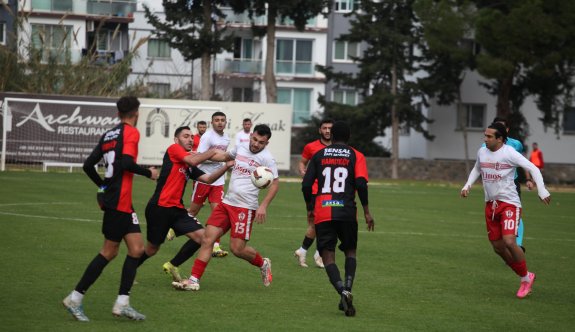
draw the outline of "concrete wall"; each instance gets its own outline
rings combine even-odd
[[[463,185],[467,179],[468,175],[465,170],[465,165],[464,161],[456,160],[434,160],[412,159],[401,159],[399,163],[399,169],[398,171],[400,179],[429,180],[453,182],[459,182]],[[545,180],[546,184],[575,184],[575,164],[570,164],[546,163],[543,175]],[[387,158],[373,158],[369,157],[367,160],[370,179],[390,179],[391,175],[391,159]],[[291,155],[291,167],[288,176],[299,176],[297,169],[300,155]],[[469,161],[469,167],[473,167],[474,161]]]

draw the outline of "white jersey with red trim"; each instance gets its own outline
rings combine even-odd
[[[217,149],[221,150],[226,151],[230,143],[230,138],[225,132],[221,135],[216,132],[212,129],[210,129],[201,136],[199,145],[196,152],[200,153],[205,152],[211,149]],[[201,170],[205,173],[209,174],[213,172],[220,167],[224,163],[218,162],[213,162],[208,160],[200,164],[198,167]],[[223,175],[220,177],[210,185],[214,186],[225,185],[225,176]]]
[[[249,145],[251,133],[246,133],[243,129],[236,134],[235,140],[235,144],[237,145],[244,144]]]
[[[518,166],[528,170],[531,174],[533,179],[537,185],[538,195],[542,199],[550,195],[545,187],[541,173],[538,168],[512,147],[504,144],[501,148],[494,152],[485,147],[481,147],[478,151],[476,163],[469,176],[468,180],[463,189],[469,189],[481,174],[485,195],[485,201],[491,201],[498,200],[521,207],[521,202],[514,183],[515,171]]]
[[[267,148],[255,154],[249,150],[249,145],[245,144],[240,144],[228,152],[235,161],[228,187],[228,190],[223,199],[223,202],[229,205],[256,210],[259,206],[258,196],[260,189],[254,186],[250,177],[251,173],[259,166],[264,166],[270,169],[274,175],[274,179],[278,178],[278,172],[275,160]]]

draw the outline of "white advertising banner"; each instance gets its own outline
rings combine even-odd
[[[176,129],[181,126],[189,126],[194,134],[197,134],[196,125],[198,121],[206,121],[208,128],[211,128],[211,117],[213,113],[220,111],[227,115],[227,125],[224,131],[230,136],[232,148],[235,141],[235,136],[242,128],[243,118],[250,118],[254,127],[258,124],[266,124],[271,127],[272,135],[268,148],[276,160],[277,165],[279,170],[289,170],[290,164],[290,147],[291,137],[292,111],[290,105],[249,103],[238,103],[180,100],[141,99],[140,114],[137,126],[140,132],[140,147],[138,163],[149,165],[161,165],[165,151],[173,142],[173,135]]]

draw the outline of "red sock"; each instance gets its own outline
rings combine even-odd
[[[514,262],[508,263],[508,264],[518,276],[523,277],[527,275],[528,269],[527,271],[526,261],[525,260],[518,262]]]
[[[259,253],[257,251],[256,253],[256,257],[255,255],[254,259],[249,263],[255,266],[260,267],[263,265],[263,259]]]
[[[194,264],[191,271],[191,275],[199,280],[203,274],[208,264],[208,263],[203,261],[199,259],[195,259]]]

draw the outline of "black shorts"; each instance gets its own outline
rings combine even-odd
[[[164,242],[169,229],[172,228],[175,232],[176,236],[182,235],[202,229],[203,227],[196,218],[190,215],[186,209],[175,207],[163,207],[149,203],[146,208],[145,212],[147,224],[147,241],[155,245],[160,245]]]
[[[357,248],[358,228],[357,220],[347,221],[333,220],[331,221],[326,221],[315,225],[317,245],[318,251],[320,252],[324,249],[334,252],[339,238],[341,242],[339,249],[343,251],[348,250],[352,250]]]
[[[139,222],[136,213],[128,213],[110,209],[105,209],[103,219],[102,232],[107,240],[117,242],[121,242],[125,235],[131,233],[141,233]]]

